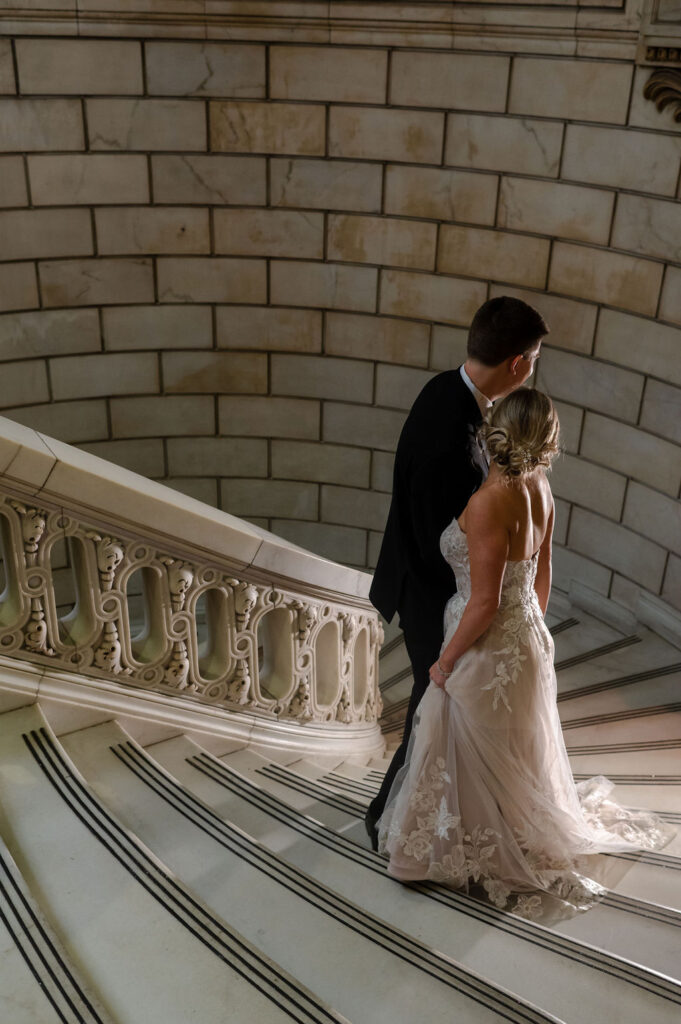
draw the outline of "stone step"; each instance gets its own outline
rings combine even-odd
[[[444,1022],[458,1016],[474,1024],[501,1021],[556,1021],[555,1016],[539,1010],[395,926],[311,876],[255,840],[247,832],[209,810],[111,722],[64,738],[70,754],[109,808],[150,847],[168,869],[224,919],[306,986],[313,982],[317,994],[353,1022],[369,1017],[378,1024],[390,1024],[399,1019],[417,1020],[427,1004],[429,1021]],[[295,920],[295,938],[292,942],[292,924]]]
[[[676,740],[679,736],[681,723],[680,718],[681,702],[677,702],[614,712],[608,712],[598,715],[577,716],[563,719],[562,724],[566,744],[571,747],[594,744],[655,743],[666,740]]]
[[[301,869],[401,928],[407,920],[411,931],[430,944],[533,1001],[544,1004],[550,999],[553,1011],[565,1021],[637,1020],[626,1013],[633,1010],[629,997],[644,1004],[638,1012],[647,1013],[649,993],[660,983],[663,989],[652,1005],[665,1021],[678,1011],[678,1005],[665,1006],[668,999],[681,1000],[681,989],[676,983],[670,988],[653,971],[678,966],[669,945],[681,923],[681,914],[672,923],[636,915],[633,926],[646,941],[645,952],[656,966],[652,970],[597,947],[621,929],[622,910],[602,904],[580,917],[593,921],[595,946],[500,910],[460,892],[431,884],[404,888],[386,875],[384,859],[293,808],[266,790],[260,780],[248,779],[181,737],[155,745],[150,752],[168,772],[223,817],[230,820]],[[574,986],[579,986],[580,1001],[574,1000]],[[560,924],[569,929],[577,917]],[[638,949],[628,935],[629,950]],[[606,974],[610,976],[608,985],[601,984]]]
[[[559,715],[563,722],[587,716],[604,715],[673,703],[681,696],[681,669],[668,674],[655,675],[655,670],[651,668],[649,677],[628,682],[624,682],[614,688],[610,680],[610,689],[594,692],[577,690],[569,694],[562,694],[558,704]]]
[[[558,687],[561,694],[590,685],[594,685],[637,673],[650,671],[652,667],[662,668],[681,662],[681,651],[656,634],[644,627],[639,627],[636,632],[641,641],[592,658],[587,662],[564,668],[558,673]]]
[[[114,1020],[126,1024],[138,1021],[168,1024],[185,1024],[193,1020],[257,1020],[267,1024],[282,1024],[286,1021],[327,1022],[343,1020],[235,931],[186,890],[156,857],[102,805],[62,751],[36,705],[0,716],[0,738],[3,803],[9,846],[23,876],[29,881],[43,911],[71,957],[79,974],[99,995]]]
[[[5,843],[0,840],[0,988],[0,1019],[11,1024],[114,1024],[94,994],[84,985],[65,950],[41,910]]]

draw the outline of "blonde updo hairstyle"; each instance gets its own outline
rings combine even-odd
[[[559,440],[559,421],[551,399],[541,391],[526,387],[520,387],[495,404],[479,428],[479,434],[485,442],[489,455],[509,482],[531,472],[539,466],[550,468],[553,459],[560,453]]]

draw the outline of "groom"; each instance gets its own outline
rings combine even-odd
[[[476,436],[476,428],[495,400],[523,384],[531,374],[548,327],[539,313],[521,300],[503,296],[484,302],[475,315],[469,331],[466,362],[458,369],[442,372],[427,383],[414,403],[402,430],[395,455],[392,500],[382,545],[370,592],[371,602],[388,622],[397,611],[411,665],[414,683],[406,716],[403,738],[391,761],[379,792],[369,806],[364,822],[374,850],[378,849],[376,823],[383,811],[394,777],[405,760],[413,716],[429,682],[429,668],[438,657],[443,639],[443,608],[456,589],[454,575],[439,550],[440,535],[453,518],[459,518],[471,496],[486,478],[489,464]]]

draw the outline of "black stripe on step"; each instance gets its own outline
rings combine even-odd
[[[370,785],[359,780],[350,779],[333,772],[330,772],[321,777],[321,781],[331,786],[335,786],[340,790],[355,794],[361,797],[371,797],[375,796],[379,789],[379,785]]]
[[[663,775],[644,775],[608,774],[608,778],[617,785],[681,785],[681,776]],[[593,777],[593,773],[576,773],[573,778],[577,781],[582,781]]]
[[[674,713],[681,711],[681,702],[674,703],[629,710],[565,720],[561,722],[562,730],[592,725],[606,724],[612,722],[629,720]]]
[[[11,910],[17,925],[23,931],[25,938],[22,942],[17,941],[14,930],[10,925],[5,910],[0,909],[0,914],[25,962],[59,1017],[66,1024],[103,1024],[102,1019],[81,987],[68,962],[43,924],[2,852],[0,852],[0,867],[4,877],[0,877],[0,893],[6,904],[7,911]],[[58,1003],[56,994],[51,988],[56,989],[71,1011],[66,1017]],[[33,954],[24,944],[29,944],[33,949]]]
[[[304,873],[228,822],[177,782],[131,742],[109,748],[136,775],[177,811],[220,844],[318,910],[429,976],[512,1022],[555,1022],[555,1018],[492,984],[442,954],[386,923]]]
[[[409,665],[392,676],[378,687],[382,693],[384,693],[395,685],[412,675],[412,670],[411,665]]]
[[[400,632],[390,641],[381,648],[379,655],[379,659],[382,659],[404,643],[404,638],[402,633]]]
[[[322,1005],[274,965],[267,962],[236,933],[215,917],[185,890],[136,844],[132,837],[100,803],[72,770],[44,729],[23,735],[23,739],[42,771],[77,818],[120,864],[172,917],[227,966],[299,1024],[323,1021],[348,1022]]]
[[[558,671],[592,660],[606,654],[614,652],[632,645],[641,642],[641,638],[635,635],[631,635],[594,649],[578,654],[555,663],[555,670]]]
[[[573,617],[570,617],[557,623],[553,626],[549,628],[549,631],[554,637],[560,633],[576,625],[579,625],[579,620]]]
[[[567,748],[568,754],[590,754],[649,751],[658,750],[681,749],[681,737],[663,740],[637,741],[624,741],[619,743],[609,744],[585,745],[572,746]]]
[[[286,770],[275,764],[269,764],[255,770],[257,774],[261,774],[288,787],[336,809],[355,817],[362,818],[366,815],[366,807],[344,797],[327,788],[322,788],[309,779]]]
[[[676,983],[628,961],[555,932],[533,922],[526,921],[462,892],[436,883],[426,882],[409,884],[426,898],[451,908],[455,911],[563,957],[619,978],[670,1000],[681,1003],[681,989]],[[257,809],[281,822],[288,828],[349,861],[385,878],[385,858],[291,807],[206,752],[186,759],[187,763],[208,778]],[[681,916],[667,910],[660,922],[681,927]],[[633,907],[626,906],[630,913],[637,913]],[[638,916],[653,917],[654,913],[646,913]],[[603,901],[614,909],[608,901],[607,895]],[[653,905],[645,905],[649,910],[654,911]]]
[[[652,669],[616,678],[588,686],[562,692],[558,694],[556,701],[560,702],[626,686],[632,684],[673,674],[681,671],[681,662],[660,668]]]

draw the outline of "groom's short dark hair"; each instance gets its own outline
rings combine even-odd
[[[522,300],[507,296],[500,296],[487,301],[477,310],[470,327],[467,346],[468,356],[488,366],[497,366],[509,358],[524,352],[549,333],[549,329],[540,313]]]

